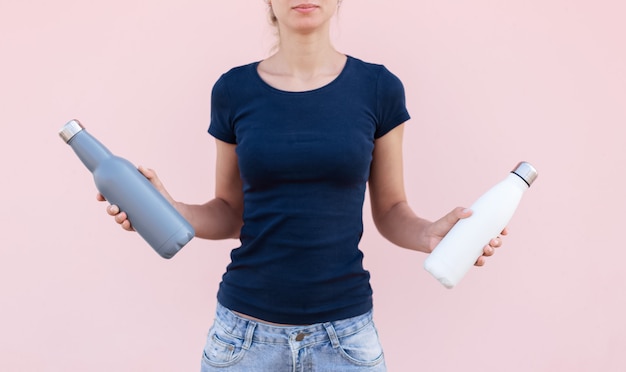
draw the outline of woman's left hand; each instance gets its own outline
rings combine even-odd
[[[486,262],[486,257],[492,256],[495,252],[496,249],[502,246],[502,237],[508,234],[507,228],[505,227],[498,237],[492,239],[489,244],[484,247],[483,251],[483,255],[478,258],[475,263],[475,266],[483,266]]]

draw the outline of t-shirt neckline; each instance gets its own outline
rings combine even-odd
[[[261,85],[267,89],[276,93],[286,94],[291,95],[296,95],[309,94],[319,92],[330,88],[338,83],[342,79],[346,72],[353,59],[350,55],[346,55],[346,61],[340,73],[332,80],[326,84],[317,88],[309,90],[299,91],[293,91],[283,90],[275,87],[271,85],[261,78],[260,74],[258,72],[258,66],[261,61],[254,62],[251,66],[251,71],[255,78]]]

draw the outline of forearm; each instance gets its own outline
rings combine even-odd
[[[206,239],[217,240],[221,239],[238,238],[242,224],[242,215],[221,198],[215,198],[204,204],[200,205],[195,205],[178,202],[173,203],[176,208],[194,228],[196,237]]]
[[[432,249],[426,231],[432,223],[427,220],[417,216],[406,202],[399,202],[384,213],[374,213],[374,221],[378,230],[382,236],[394,244],[404,248],[427,253],[430,253]]]

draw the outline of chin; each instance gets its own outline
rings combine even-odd
[[[290,23],[289,28],[295,32],[300,33],[310,33],[314,32],[323,28],[324,23],[318,20],[310,19],[305,20],[300,20]]]

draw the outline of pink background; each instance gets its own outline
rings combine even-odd
[[[363,248],[373,279],[378,324],[390,371],[626,371],[626,302],[624,225],[626,208],[624,184],[626,101],[625,3],[621,0],[417,1],[345,0],[334,29],[335,44],[344,52],[369,61],[383,63],[403,80],[412,117],[406,131],[406,186],[413,209],[427,218],[436,219],[457,205],[470,205],[481,193],[504,176],[520,159],[533,163],[541,173],[510,223],[511,236],[485,268],[472,270],[455,290],[446,290],[421,268],[425,256],[396,248],[377,236],[366,205]],[[175,198],[201,203],[213,195],[214,144],[207,132],[211,86],[230,67],[265,58],[274,41],[261,0],[211,1],[84,1],[0,0],[0,146],[2,171],[0,269],[0,371],[196,371],[213,313],[217,286],[235,241],[214,242],[195,240],[171,261],[161,259],[137,235],[121,231],[106,214],[104,203],[96,203],[92,177],[56,133],[66,121],[76,117],[115,153],[157,170]]]

